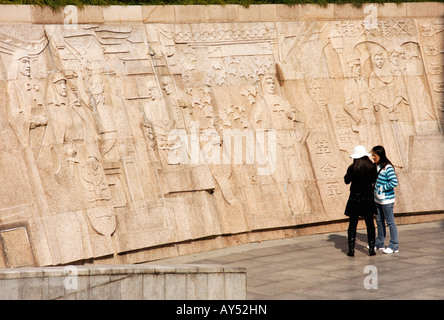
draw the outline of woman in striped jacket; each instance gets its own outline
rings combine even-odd
[[[394,212],[393,208],[395,201],[395,194],[394,189],[398,184],[397,177],[393,166],[387,157],[385,149],[381,146],[376,146],[371,150],[373,161],[377,165],[378,175],[374,189],[374,194],[377,211],[377,214],[375,218],[377,225],[378,235],[376,239],[375,246],[378,249],[383,250],[384,253],[393,253],[399,251],[398,233],[394,217]],[[384,249],[384,243],[386,234],[385,221],[390,231],[390,242],[388,247]]]

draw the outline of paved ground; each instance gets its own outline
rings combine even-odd
[[[339,232],[254,243],[208,252],[167,259],[152,263],[187,263],[220,264],[232,266],[242,266],[247,268],[247,299],[278,299],[282,300],[299,299],[444,299],[444,220],[436,222],[398,226],[400,249],[399,253],[387,255],[378,250],[376,256],[368,256],[365,230],[358,230],[355,257],[346,257],[347,247],[346,232]]]

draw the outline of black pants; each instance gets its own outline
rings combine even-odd
[[[364,218],[367,230],[367,238],[369,245],[374,245],[375,241],[375,227],[373,219],[375,217],[372,215],[365,215]],[[350,215],[349,220],[348,236],[349,240],[352,239],[354,240],[356,237],[356,231],[359,219],[359,216],[355,215]]]

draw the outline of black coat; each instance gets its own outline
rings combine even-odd
[[[344,182],[347,184],[351,183],[350,190],[350,195],[345,210],[345,215],[350,216],[363,216],[376,214],[376,206],[374,201],[373,190],[377,175],[376,167],[374,166],[370,169],[363,172],[358,172],[354,170],[354,164],[350,165],[344,178]]]

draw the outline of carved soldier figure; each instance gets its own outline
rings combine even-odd
[[[395,50],[391,50],[389,53],[390,71],[393,76],[393,79],[391,87],[391,93],[394,98],[393,103],[393,110],[396,114],[396,117],[401,121],[412,121],[407,92],[403,76],[403,71],[402,66],[400,63],[399,51]]]
[[[94,118],[99,132],[102,138],[101,151],[102,156],[106,156],[106,154],[112,150],[117,139],[117,131],[113,111],[114,108],[110,97],[111,88],[106,76],[98,69],[93,69],[91,62],[87,60],[86,63],[87,69],[87,73],[83,80],[76,83],[79,85],[79,93],[88,96],[83,98],[84,101],[88,101],[88,106],[95,114]]]
[[[376,145],[376,141],[380,141],[378,129],[376,125],[375,107],[372,100],[370,90],[366,81],[361,74],[361,63],[359,57],[349,62],[352,78],[347,78],[344,88],[345,88],[345,111],[349,114],[353,121],[352,129],[359,133],[360,144],[369,147]]]
[[[8,122],[15,132],[19,140],[23,146],[33,148],[36,155],[38,153],[44,138],[45,130],[43,127],[47,125],[47,117],[44,106],[42,89],[36,80],[32,78],[31,67],[31,61],[28,53],[22,50],[17,50],[13,56],[13,60],[8,73],[8,86],[7,91],[9,95],[9,102],[7,114]]]
[[[392,150],[392,161],[394,165],[401,168],[406,167],[402,157],[402,143],[401,138],[398,134],[398,122],[397,107],[403,98],[404,97],[398,96],[394,97],[393,79],[393,75],[389,73],[388,68],[384,67],[385,63],[385,59],[382,53],[376,53],[371,57],[374,68],[369,77],[369,87],[374,105],[376,106],[378,111],[379,121],[381,128],[381,137],[384,145]]]
[[[182,136],[178,137],[174,140],[170,140],[168,146],[168,164],[179,164],[188,163],[191,157],[187,145],[184,140],[187,133],[190,134],[190,125],[192,120],[191,116],[192,112],[192,104],[187,94],[175,85],[173,78],[170,76],[163,76],[161,79],[161,83],[164,94],[165,101],[168,106],[170,111],[172,114],[172,118],[174,122],[174,128],[179,130]]]
[[[99,137],[94,125],[93,115],[89,113],[89,109],[83,107],[78,99],[71,90],[68,90],[67,81],[64,75],[59,72],[55,72],[51,77],[51,85],[48,91],[47,102],[49,118],[48,128],[52,131],[54,145],[58,148],[63,147],[64,154],[69,164],[72,176],[75,164],[86,162],[86,161],[95,162],[101,161],[101,156],[97,142]]]
[[[94,228],[103,235],[110,235],[114,232],[116,225],[114,214],[111,207],[101,201],[111,200],[111,195],[101,162],[102,158],[99,149],[98,142],[99,136],[95,128],[93,117],[88,108],[84,108],[74,93],[70,90],[65,77],[62,73],[58,72],[52,75],[47,100],[49,118],[48,127],[51,131],[53,139],[53,146],[57,151],[58,157],[60,162],[66,161],[70,177],[67,177],[70,183],[79,184],[83,186],[88,204],[87,214]],[[63,162],[58,164],[63,167]]]
[[[148,94],[147,101],[143,103],[143,110],[146,118],[145,122],[147,122],[144,127],[151,127],[158,150],[161,162],[164,166],[168,165],[168,154],[170,147],[176,142],[168,142],[168,135],[173,127],[174,122],[171,118],[161,94],[156,81],[151,79],[147,84]]]
[[[413,43],[410,43],[405,46],[407,50],[403,47],[399,47],[397,50],[399,54],[401,68],[410,103],[411,113],[416,133],[417,134],[438,133],[439,129],[436,115],[433,110],[432,100],[428,91],[426,83],[424,66],[420,57],[418,45]]]
[[[309,211],[309,206],[305,189],[303,171],[300,156],[301,151],[299,144],[305,134],[303,127],[303,115],[287,101],[276,93],[275,81],[272,75],[266,75],[262,80],[263,97],[256,102],[256,106],[252,112],[252,127],[257,130],[276,130],[277,149],[275,163],[276,161],[276,170],[273,175],[284,199],[286,200],[293,214]]]

